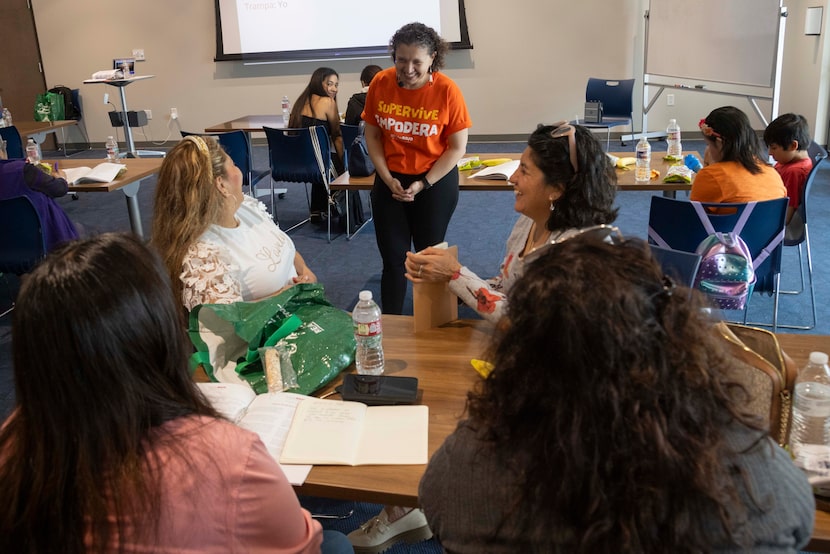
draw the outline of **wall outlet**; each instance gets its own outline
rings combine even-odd
[[[675,95],[673,94],[668,94],[666,95],[667,101],[667,105],[670,106],[674,106],[675,104]]]
[[[177,119],[178,119],[178,112],[176,107],[170,109],[170,118],[174,120]]]
[[[107,105],[109,102],[109,95],[108,93],[104,93],[103,97],[104,105]]]
[[[145,112],[148,120],[152,120],[153,116],[152,115],[152,110],[148,109],[144,109]]]
[[[132,57],[137,61],[145,61],[145,56],[144,49],[133,49],[132,52]]]

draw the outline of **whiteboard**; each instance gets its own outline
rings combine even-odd
[[[645,73],[689,80],[700,80],[765,87],[773,87],[776,65],[782,0],[650,0],[647,27],[645,63]]]

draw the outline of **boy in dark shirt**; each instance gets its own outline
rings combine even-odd
[[[804,186],[813,164],[807,149],[812,141],[807,121],[802,115],[788,113],[780,116],[771,122],[764,132],[764,140],[769,149],[769,153],[776,161],[775,168],[780,175],[787,190],[789,201],[786,219],[788,224],[801,202]]]

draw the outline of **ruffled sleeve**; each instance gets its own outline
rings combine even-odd
[[[488,280],[483,280],[466,267],[462,267],[458,274],[448,282],[450,291],[461,299],[464,303],[472,308],[485,319],[497,323],[506,309],[506,296],[502,291],[502,277],[498,276]]]
[[[183,261],[180,277],[183,284],[182,301],[186,309],[191,310],[197,305],[206,303],[225,304],[243,300],[241,293],[240,283],[236,275],[238,269],[235,265],[227,263],[222,259],[220,247],[206,242],[198,241],[189,247]]]

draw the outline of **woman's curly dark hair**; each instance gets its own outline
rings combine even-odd
[[[570,161],[569,138],[565,136],[552,138],[551,133],[559,127],[548,125],[541,125],[529,136],[528,143],[533,161],[543,173],[548,184],[561,188],[563,193],[556,201],[547,223],[548,230],[552,231],[613,223],[619,210],[613,207],[616,193],[616,173],[601,145],[587,128],[575,125],[575,138],[578,166],[578,171],[574,171]]]
[[[746,392],[730,378],[723,353],[714,338],[700,298],[666,280],[644,243],[630,240],[616,246],[584,235],[553,246],[529,267],[511,290],[506,324],[500,328],[488,357],[496,368],[468,398],[468,414],[506,470],[518,476],[515,500],[502,524],[517,525],[542,551],[605,552],[684,552],[708,550],[702,514],[719,514],[725,535],[741,543],[732,531],[746,522],[747,512],[739,497],[722,430],[733,421],[756,429],[756,424],[736,408]]]
[[[395,60],[397,47],[402,44],[423,46],[430,55],[436,54],[430,69],[434,73],[444,68],[446,54],[449,49],[447,42],[432,28],[422,23],[414,22],[405,25],[395,32],[389,43],[389,50],[393,63]]]

